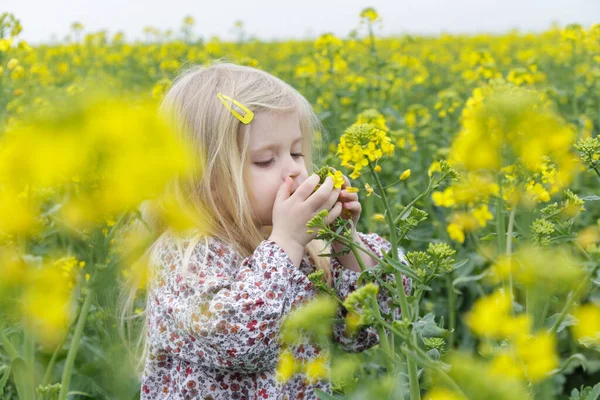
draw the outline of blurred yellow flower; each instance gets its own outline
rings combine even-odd
[[[303,370],[306,375],[307,379],[311,384],[321,379],[326,379],[329,375],[329,365],[328,367],[329,358],[325,355],[321,355],[305,363]]]
[[[280,353],[278,362],[276,370],[276,376],[279,381],[284,383],[288,381],[297,371],[299,365],[290,351],[286,349]]]
[[[553,334],[545,333],[541,333],[533,336],[521,337],[517,340],[517,350],[518,354],[522,359],[525,365],[527,376],[532,382],[538,382],[546,378],[549,372],[553,370],[559,366],[559,359],[556,353],[556,339]]]
[[[600,307],[591,303],[590,303],[576,307],[571,314],[578,320],[577,324],[571,327],[573,334],[578,341],[584,339],[599,346],[600,346]]]
[[[410,177],[411,175],[411,169],[407,169],[401,174],[399,178],[401,181],[406,179]]]

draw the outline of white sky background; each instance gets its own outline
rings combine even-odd
[[[579,23],[585,26],[600,22],[600,0],[293,0],[83,0],[0,0],[0,13],[4,11],[12,12],[20,20],[24,28],[20,37],[33,44],[63,39],[68,33],[72,22],[77,21],[84,25],[84,33],[107,29],[110,35],[123,30],[128,41],[142,38],[143,27],[150,25],[163,31],[171,29],[178,34],[183,17],[188,14],[197,19],[193,34],[207,39],[214,34],[225,40],[234,39],[232,28],[236,20],[243,20],[246,33],[264,40],[295,38],[313,38],[325,32],[332,32],[343,38],[358,25],[360,11],[367,6],[373,6],[383,19],[383,28],[377,34],[386,35],[405,33],[422,34],[491,32],[500,33],[515,28],[520,30],[537,32],[547,29],[554,21],[563,26],[570,23]]]

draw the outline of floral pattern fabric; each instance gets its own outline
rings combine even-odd
[[[184,256],[177,249],[174,238],[167,236],[162,239],[157,248],[158,261],[153,266],[154,278],[149,286],[147,303],[148,323],[147,341],[148,351],[141,383],[141,400],[170,399],[316,399],[315,388],[330,392],[329,382],[321,379],[311,383],[301,374],[297,374],[284,384],[278,381],[275,373],[280,347],[277,341],[278,332],[285,315],[293,309],[316,295],[317,291],[306,276],[316,270],[307,253],[299,267],[295,266],[282,248],[274,241],[264,240],[250,257],[243,259],[230,246],[213,237],[193,245],[185,272],[183,264]],[[354,336],[347,335],[345,325],[334,325],[333,336],[347,351],[358,352],[377,344],[379,340],[378,332],[372,327],[363,328]],[[357,287],[358,273],[343,267],[336,258],[331,258],[331,269],[338,295],[342,300]],[[359,232],[359,236],[369,249],[380,256],[392,246],[377,234],[364,234]],[[308,342],[291,349],[295,358],[305,361],[313,359],[319,355],[320,350]],[[378,299],[382,313],[390,313],[392,300],[386,289],[380,288]],[[411,281],[404,276],[403,285],[407,294],[411,293]],[[387,273],[383,278],[394,285],[395,276]],[[342,318],[346,312],[341,306],[338,313]],[[401,261],[406,261],[400,251]],[[185,249],[190,242],[184,242]]]

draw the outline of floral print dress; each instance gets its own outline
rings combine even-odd
[[[275,371],[280,349],[277,340],[278,331],[285,316],[288,312],[316,295],[317,290],[306,276],[316,270],[307,253],[297,268],[282,248],[274,241],[264,240],[250,257],[244,259],[228,245],[213,237],[195,244],[190,252],[187,275],[183,270],[183,256],[177,249],[174,238],[165,235],[156,249],[158,258],[153,265],[154,278],[149,288],[147,301],[148,325],[147,339],[148,351],[141,383],[141,399],[316,399],[315,388],[331,393],[329,381],[320,380],[311,383],[299,372],[284,384],[277,380]],[[343,325],[334,325],[333,336],[347,351],[358,352],[377,344],[379,340],[376,330],[371,327],[362,328],[355,336],[350,336]],[[342,300],[357,287],[358,273],[343,267],[336,258],[331,258],[331,269],[338,295]],[[390,243],[376,234],[365,234],[358,232],[359,236],[368,248],[379,256],[390,249]],[[319,349],[307,342],[292,349],[295,358],[305,361],[312,360],[319,355]],[[387,291],[381,287],[378,299],[382,313],[390,313],[392,300]],[[404,277],[403,283],[407,295],[411,290],[411,280]],[[383,278],[393,284],[396,278],[390,273]],[[343,317],[347,311],[340,307],[338,316]],[[189,241],[184,243],[184,248],[188,247]]]

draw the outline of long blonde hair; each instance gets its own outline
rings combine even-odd
[[[253,112],[298,113],[302,135],[304,159],[309,173],[313,171],[313,132],[323,132],[323,128],[311,105],[298,91],[282,80],[264,71],[217,60],[206,66],[195,66],[181,73],[174,82],[161,104],[160,111],[177,134],[194,148],[193,173],[185,176],[178,176],[167,185],[166,192],[170,193],[182,207],[191,207],[196,214],[203,216],[203,232],[198,231],[188,242],[188,249],[183,249],[180,241],[177,247],[187,255],[182,258],[186,271],[191,248],[208,236],[215,237],[230,245],[243,257],[248,257],[268,234],[270,229],[260,229],[256,224],[250,205],[250,200],[245,186],[243,173],[249,137],[252,129],[252,123],[244,125],[227,110],[216,96],[220,92],[242,103]],[[138,319],[143,319],[136,345],[128,348],[134,351],[133,358],[139,361],[136,367],[141,374],[146,353],[146,334],[147,316],[145,311],[134,313],[138,282],[124,282],[120,299],[120,331],[123,338],[131,345],[131,323]],[[171,232],[167,224],[159,217],[161,206],[160,200],[146,202],[139,207],[144,226],[151,229],[155,239],[145,253],[150,263],[156,262],[156,247],[163,237]],[[330,260],[317,254],[325,248],[323,242],[315,240],[306,245],[306,250],[318,269],[323,270],[327,282],[331,283]],[[137,224],[128,229],[141,229],[141,225]]]

